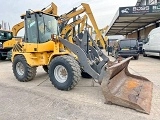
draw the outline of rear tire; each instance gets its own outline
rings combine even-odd
[[[134,59],[137,60],[139,59],[139,56],[134,56]]]
[[[69,90],[73,89],[78,83],[80,79],[81,73],[80,67],[78,63],[73,57],[66,55],[62,56],[58,56],[51,60],[50,64],[49,65],[49,76],[52,83],[57,89],[62,90],[68,91]]]
[[[48,67],[49,66],[46,65],[42,66],[45,72],[48,73]]]
[[[143,57],[147,57],[147,55],[143,49]]]
[[[17,55],[16,57],[15,55],[12,65],[12,67],[14,75],[18,81],[23,82],[27,82],[32,80],[36,75],[36,69],[38,68],[34,67],[31,67],[27,62],[24,56],[22,55]]]
[[[0,60],[4,60],[8,57],[6,56],[2,56],[1,52],[0,55]]]

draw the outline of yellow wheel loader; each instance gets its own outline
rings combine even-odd
[[[101,85],[104,96],[106,99],[106,103],[111,103],[134,109],[141,112],[148,113],[149,115],[151,105],[152,91],[152,83],[146,78],[130,74],[128,71],[128,64],[131,58],[124,59],[119,63],[115,63],[111,62],[107,56],[106,57],[89,34],[90,33],[86,30],[74,37],[70,40],[60,37],[58,22],[57,23],[58,16],[55,16],[39,11],[34,12],[26,11],[26,14],[21,16],[22,19],[24,19],[25,27],[25,37],[24,41],[18,43],[13,47],[12,60],[12,66],[13,72],[15,76],[18,81],[25,82],[33,80],[36,75],[36,68],[39,66],[47,66],[50,80],[53,85],[58,89],[67,91],[73,89],[78,83],[81,78],[81,70],[87,73]],[[93,47],[88,44],[89,38],[95,46]],[[74,56],[71,54],[74,53]]]

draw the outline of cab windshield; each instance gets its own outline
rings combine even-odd
[[[47,15],[43,14],[43,16],[38,16],[38,24],[39,32],[40,42],[45,42],[51,39],[51,35],[54,34],[54,35],[58,35],[58,25],[57,21],[54,16]]]
[[[40,13],[34,13],[36,14],[32,14],[30,18],[27,18],[27,23],[26,21],[27,27],[27,32],[28,38],[28,42],[33,43],[39,43],[37,42],[43,43],[49,41],[51,39],[51,35],[53,34],[55,35],[59,35],[59,29],[57,21],[54,16],[49,15]]]
[[[49,32],[53,34],[56,34],[57,36],[58,32],[58,28],[57,19],[56,21],[55,17],[43,14],[42,18],[41,16],[38,16],[38,23],[39,29],[42,33],[45,32],[43,33]]]

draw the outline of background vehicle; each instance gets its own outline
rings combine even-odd
[[[160,56],[160,27],[159,27],[157,28],[156,28],[152,30],[151,31],[148,36],[144,42],[143,49],[143,56],[145,57],[149,55],[154,56]]]
[[[21,16],[25,23],[25,40],[18,43],[13,47],[12,64],[13,72],[17,80],[23,82],[27,82],[33,80],[36,75],[36,68],[39,66],[46,66],[46,72],[48,72],[50,80],[54,86],[58,89],[67,91],[73,89],[78,83],[80,79],[81,74],[81,70],[87,73],[97,82],[102,86],[102,90],[105,97],[106,103],[112,103],[131,108],[141,112],[148,113],[149,115],[151,105],[151,101],[152,89],[153,84],[147,79],[143,77],[130,74],[128,71],[128,65],[131,58],[128,58],[118,63],[114,63],[110,61],[108,57],[103,53],[92,38],[87,30],[71,39],[65,39],[60,36],[63,36],[59,33],[59,29],[57,20],[60,17],[47,14],[41,11],[34,12],[26,11],[26,15]],[[89,40],[90,39],[94,45],[94,47],[88,44]],[[87,4],[82,3],[86,6]],[[146,89],[148,90],[146,94]]]
[[[115,42],[114,49],[114,57],[118,58],[117,57],[119,56],[124,57],[128,57],[133,56],[135,60],[136,58],[136,61],[139,57],[139,53],[138,40],[134,39],[121,39],[123,40],[119,40]]]
[[[7,58],[7,54],[12,48],[8,46],[9,47],[4,48],[4,43],[7,41],[12,39],[13,37],[13,35],[11,31],[1,30],[0,31],[0,60],[5,60]]]

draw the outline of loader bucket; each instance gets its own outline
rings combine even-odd
[[[102,90],[103,93],[107,104],[115,104],[126,107],[134,109],[137,111],[149,114],[150,113],[151,105],[152,93],[153,83],[144,77],[131,74],[128,70],[128,65],[130,61],[131,57],[129,58],[127,58],[119,63],[113,65],[109,67],[105,70],[105,73],[101,84]]]

